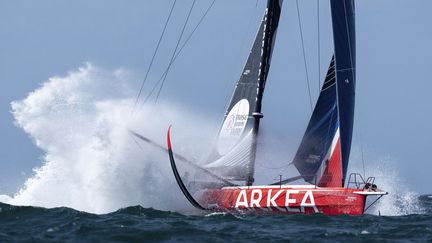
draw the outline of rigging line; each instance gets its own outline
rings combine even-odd
[[[313,109],[311,94],[309,78],[308,70],[307,65],[305,50],[304,43],[302,27],[301,23],[300,12],[299,7],[298,0],[296,0],[297,13],[299,26],[300,33],[302,46],[303,56],[305,69],[307,82],[310,105],[311,111],[312,113]]]
[[[289,164],[285,166],[286,167],[282,169],[284,170],[279,171],[279,175],[275,176],[272,180],[273,181],[277,179],[280,175],[284,175],[282,174],[286,172],[285,171],[289,168],[290,164]]]
[[[196,31],[203,21],[216,1],[217,0],[213,0],[213,1],[206,10],[205,12],[200,19],[195,27],[186,39],[179,50],[176,54],[173,60],[173,62],[177,59],[180,54]],[[165,75],[168,71],[168,68],[166,68],[164,72],[157,82],[153,87],[149,94],[146,97],[143,103],[146,103],[147,101],[153,93],[158,85],[162,80]]]
[[[173,53],[170,61],[168,67],[167,72],[166,72],[161,84],[158,92],[155,99],[155,103],[156,103],[159,97],[165,82],[168,75],[169,71],[171,67],[176,53],[181,41],[187,25],[189,21],[192,11],[196,2],[196,0],[193,0],[192,4],[189,11],[186,19],[184,24],[180,35],[177,42],[175,49]]]
[[[358,114],[354,116],[355,122],[356,123],[358,128],[356,131],[358,131],[358,135],[359,139],[361,156],[363,173],[363,177],[366,177],[365,161],[364,156],[364,147],[363,130],[365,130],[361,128],[365,127],[361,125],[361,122],[359,122],[359,117],[364,117],[360,114],[362,114],[361,110],[361,106],[357,106],[357,110],[356,108],[354,112]]]
[[[317,29],[318,43],[318,79],[319,87],[318,94],[320,93],[321,87],[321,81],[320,83],[321,77],[321,57],[321,53],[320,48],[321,50],[320,39],[320,5],[319,0],[317,0],[317,23],[318,31]]]
[[[143,148],[138,142],[138,140],[137,142],[135,138],[130,132],[129,134],[135,143],[139,148],[139,149],[145,153],[147,152],[143,149]]]
[[[165,22],[162,33],[161,34],[157,43],[157,45],[154,52],[147,70],[144,78],[141,84],[139,92],[136,98],[135,103],[133,107],[132,114],[133,114],[136,108],[136,106],[142,93],[143,88],[146,82],[150,71],[159,48],[164,35],[166,31],[167,27],[172,15],[174,8],[176,4],[177,0],[174,0],[173,4],[172,5],[168,16]]]
[[[282,175],[284,172],[285,174],[285,172],[290,166],[294,165],[294,162],[291,162],[289,163],[283,167],[280,168],[283,170],[279,171],[279,175]],[[277,175],[274,179],[273,177],[273,181],[276,177],[277,179]]]
[[[366,177],[365,168],[364,152],[362,140],[361,142],[361,152],[362,162],[363,172],[363,176]]]

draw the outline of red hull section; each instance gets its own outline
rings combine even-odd
[[[206,208],[211,208],[216,210],[239,211],[245,212],[264,213],[299,214],[306,214],[321,213],[327,215],[338,215],[342,214],[355,215],[360,215],[364,213],[366,195],[361,194],[362,190],[356,189],[336,187],[327,188],[323,188],[306,185],[307,186],[274,186],[228,187],[220,189],[209,189],[201,192],[199,203]]]

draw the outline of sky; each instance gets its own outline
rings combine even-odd
[[[1,0],[0,5],[0,163],[0,194],[14,194],[22,187],[24,182],[34,174],[33,169],[41,166],[45,153],[23,129],[15,124],[11,102],[23,99],[52,77],[63,76],[89,63],[105,70],[124,69],[131,73],[132,85],[131,99],[135,99],[149,64],[172,2],[155,0],[107,1],[103,0],[49,1]],[[357,72],[356,111],[351,168],[361,168],[359,157],[362,150],[367,174],[385,174],[386,170],[397,171],[396,175],[414,191],[420,193],[430,193],[432,164],[429,154],[432,149],[432,113],[431,105],[432,31],[431,0],[357,0],[356,4]],[[220,122],[235,83],[242,70],[264,9],[265,1],[236,0],[216,0],[215,4],[172,66],[160,97],[161,101],[173,102],[198,115]],[[285,0],[270,72],[263,102],[264,119],[262,125],[263,141],[270,145],[277,144],[288,162],[292,159],[311,115],[295,1]],[[319,87],[318,81],[323,78],[332,54],[332,45],[328,1],[320,1],[320,51],[318,56],[317,4],[315,0],[303,0],[299,7],[313,101],[317,98]],[[145,95],[168,64],[192,0],[183,0],[176,7],[144,90]],[[199,0],[195,5],[185,33],[189,34],[211,1]],[[383,163],[382,172],[375,171]],[[318,76],[318,62],[321,72]]]

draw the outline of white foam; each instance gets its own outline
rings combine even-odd
[[[33,139],[38,147],[45,151],[42,165],[34,170],[34,175],[28,179],[22,189],[12,198],[2,197],[0,200],[6,200],[12,204],[49,207],[66,206],[85,211],[97,213],[109,212],[126,206],[139,205],[165,210],[179,210],[189,207],[177,186],[172,175],[167,155],[156,148],[143,144],[140,150],[126,129],[132,128],[165,145],[166,130],[170,123],[174,124],[172,137],[174,146],[194,134],[199,143],[188,140],[194,151],[199,152],[197,145],[206,145],[203,131],[212,130],[202,124],[208,124],[186,111],[168,104],[160,104],[156,107],[148,105],[144,106],[131,117],[131,111],[137,91],[131,88],[128,71],[122,70],[108,71],[88,64],[62,77],[52,77],[23,100],[12,102],[12,108],[16,123]],[[187,156],[191,148],[177,146],[178,150]]]
[[[220,216],[224,216],[228,214],[227,212],[211,212],[213,213],[206,214],[205,217]]]
[[[425,213],[425,209],[421,207],[418,193],[410,189],[408,185],[400,175],[392,162],[394,159],[389,156],[385,156],[380,158],[376,158],[368,161],[366,165],[366,172],[369,176],[373,176],[376,178],[375,182],[379,189],[386,191],[390,194],[383,196],[379,201],[366,212],[372,214],[377,215],[396,216],[400,215],[419,214]],[[355,168],[360,168],[359,151],[357,150],[353,150],[353,155],[351,158],[352,171],[360,172],[361,170]],[[367,203],[371,203],[378,197],[369,196]]]
[[[12,198],[10,196],[6,195],[0,195],[0,202],[5,203],[11,202],[10,201]]]

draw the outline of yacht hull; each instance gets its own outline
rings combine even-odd
[[[221,189],[207,189],[199,192],[198,198],[199,203],[204,207],[210,209],[226,211],[234,211],[258,213],[299,214],[310,214],[319,213],[327,215],[363,215],[367,196],[372,193],[358,189],[334,187],[328,188],[322,188],[308,185],[300,186],[284,185],[282,186],[261,186],[239,187],[225,187]]]

